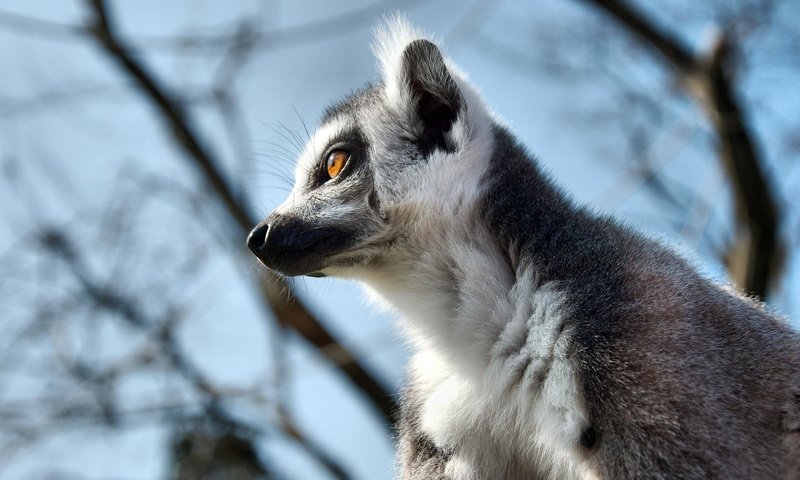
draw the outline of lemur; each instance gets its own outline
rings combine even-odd
[[[477,90],[431,39],[398,17],[377,28],[375,51],[383,78],[328,108],[299,158],[294,187],[286,200],[251,232],[246,244],[267,267],[286,275],[332,276],[359,281],[402,314],[400,322],[413,350],[399,414],[397,468],[400,479],[564,479],[800,479],[800,334],[760,304],[708,280],[670,248],[571,201],[559,190],[502,122],[486,106]]]

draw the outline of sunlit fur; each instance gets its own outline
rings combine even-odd
[[[525,472],[552,471],[562,477],[577,476],[582,470],[579,456],[573,451],[584,423],[585,414],[564,349],[570,332],[557,333],[563,313],[563,299],[555,286],[538,285],[531,266],[509,264],[492,234],[477,219],[482,186],[493,146],[492,125],[495,121],[480,97],[461,72],[448,61],[448,66],[466,101],[466,112],[461,112],[450,133],[456,147],[455,153],[437,152],[402,180],[388,177],[387,182],[402,184],[394,216],[409,219],[401,228],[415,232],[405,245],[388,254],[389,260],[344,274],[361,280],[404,315],[403,326],[417,353],[412,358],[409,380],[421,402],[419,428],[440,446],[458,447],[444,468],[450,478],[525,478]],[[401,19],[379,28],[376,51],[381,65],[387,104],[402,117],[413,123],[414,111],[398,65],[403,50],[413,39],[425,38]],[[401,438],[400,467],[408,478],[426,478],[411,471]],[[375,131],[376,139],[393,134]]]
[[[665,478],[733,478],[792,478],[798,475],[800,407],[800,350],[797,334],[759,306],[712,285],[666,247],[573,205],[537,168],[534,161],[489,110],[463,73],[424,44],[410,57],[409,45],[425,36],[399,17],[380,25],[375,46],[383,81],[353,94],[331,108],[299,159],[294,190],[271,218],[299,217],[309,225],[344,225],[352,235],[352,246],[330,254],[316,273],[362,281],[375,298],[399,312],[401,329],[414,350],[398,428],[398,475],[404,479]],[[332,142],[348,136],[365,140],[364,162],[355,173],[319,186],[310,181]],[[453,120],[434,146],[420,144],[422,107],[450,118],[438,110],[436,85],[451,78],[458,87]],[[433,87],[424,106],[418,86]]]

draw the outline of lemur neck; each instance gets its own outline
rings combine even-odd
[[[490,352],[507,322],[506,318],[495,315],[496,305],[504,301],[515,280],[514,267],[500,247],[482,226],[478,232],[472,230],[470,235],[457,236],[450,232],[445,235],[445,240],[418,250],[418,257],[399,267],[395,264],[383,271],[372,271],[365,280],[370,287],[401,313],[404,332],[418,349],[433,352],[441,356],[456,369],[478,376],[487,367]]]
[[[532,248],[545,248],[564,226],[570,211],[569,204],[536,169],[532,161],[504,130],[498,129],[495,135],[495,148],[486,177],[480,180],[480,193],[469,206],[462,205],[451,213],[438,211],[434,224],[415,225],[418,237],[410,249],[364,278],[369,285],[403,314],[406,332],[418,348],[435,352],[464,374],[480,376],[489,364],[491,353],[512,318],[516,295],[534,297],[538,276],[536,263],[527,253]],[[538,257],[547,253],[540,250]]]

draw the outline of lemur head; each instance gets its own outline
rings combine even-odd
[[[392,265],[426,248],[426,237],[435,231],[440,236],[449,228],[443,224],[465,214],[473,203],[491,146],[491,118],[479,96],[457,69],[443,57],[436,45],[401,19],[387,21],[378,31],[375,51],[382,69],[382,83],[359,90],[327,110],[318,129],[311,137],[298,161],[293,189],[287,199],[249,234],[247,245],[266,266],[287,275],[315,275],[354,276],[359,269]]]

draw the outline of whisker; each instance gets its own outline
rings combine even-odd
[[[292,108],[300,122],[306,134],[306,141],[310,141],[311,139],[311,135],[308,128],[306,123],[302,117],[299,113],[296,107],[293,104]]]

